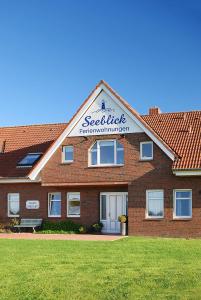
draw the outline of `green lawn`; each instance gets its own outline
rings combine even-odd
[[[133,299],[201,299],[201,240],[197,240],[150,238],[127,238],[113,242],[58,241],[0,240],[0,299],[19,299],[23,300],[40,299],[82,299],[86,300],[93,299]]]

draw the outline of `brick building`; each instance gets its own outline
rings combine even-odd
[[[102,80],[84,102],[72,119],[67,124],[49,124],[0,128],[0,223],[6,223],[13,217],[28,218],[39,218],[53,220],[70,219],[81,224],[88,225],[100,221],[104,224],[103,232],[108,233],[117,233],[121,230],[117,217],[122,214],[128,214],[128,229],[130,235],[181,236],[201,236],[201,111],[173,113],[161,113],[158,108],[150,108],[149,115],[141,116],[106,83]]]

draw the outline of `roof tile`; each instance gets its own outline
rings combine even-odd
[[[173,150],[179,157],[174,161],[173,165],[173,169],[201,169],[201,111],[192,111],[190,112],[166,113],[155,115],[146,115],[142,117],[149,125]]]
[[[26,168],[16,168],[17,163],[28,153],[40,152],[44,153],[50,145],[58,136],[63,131],[67,124],[60,123],[62,124],[55,124],[33,125],[26,126],[6,127],[0,127],[0,140],[5,141],[4,153],[0,153],[0,177],[25,177],[29,173],[30,169]]]

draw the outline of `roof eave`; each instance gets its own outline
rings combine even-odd
[[[198,169],[191,168],[193,169],[187,168],[189,169],[173,169],[173,174],[177,176],[201,176],[201,170],[200,168]]]

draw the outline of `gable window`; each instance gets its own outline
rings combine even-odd
[[[61,193],[57,192],[55,193],[49,193],[48,196],[48,216],[51,217],[61,217]]]
[[[67,193],[67,216],[70,217],[80,217],[80,193],[72,192],[71,193]]]
[[[62,151],[62,162],[64,163],[68,163],[73,162],[73,161],[74,157],[73,159],[74,154],[73,153],[74,151],[73,146],[63,146]]]
[[[163,218],[164,216],[164,194],[163,190],[147,190],[146,193],[146,218]]]
[[[36,164],[36,161],[40,158],[42,153],[28,153],[22,160],[18,162],[17,166],[20,167],[32,167],[35,162]]]
[[[140,160],[152,160],[153,158],[153,142],[151,141],[147,141],[149,142],[141,142],[140,145]]]
[[[20,200],[19,193],[9,193],[8,196],[8,217],[19,217],[20,204]]]
[[[173,217],[177,219],[182,218],[191,218],[192,216],[192,190],[174,190],[174,210]]]
[[[122,145],[116,140],[102,140],[100,141],[96,141],[94,145],[91,147],[90,152],[90,165],[93,166],[98,166],[117,165],[123,165],[124,163],[124,150],[123,145]]]

